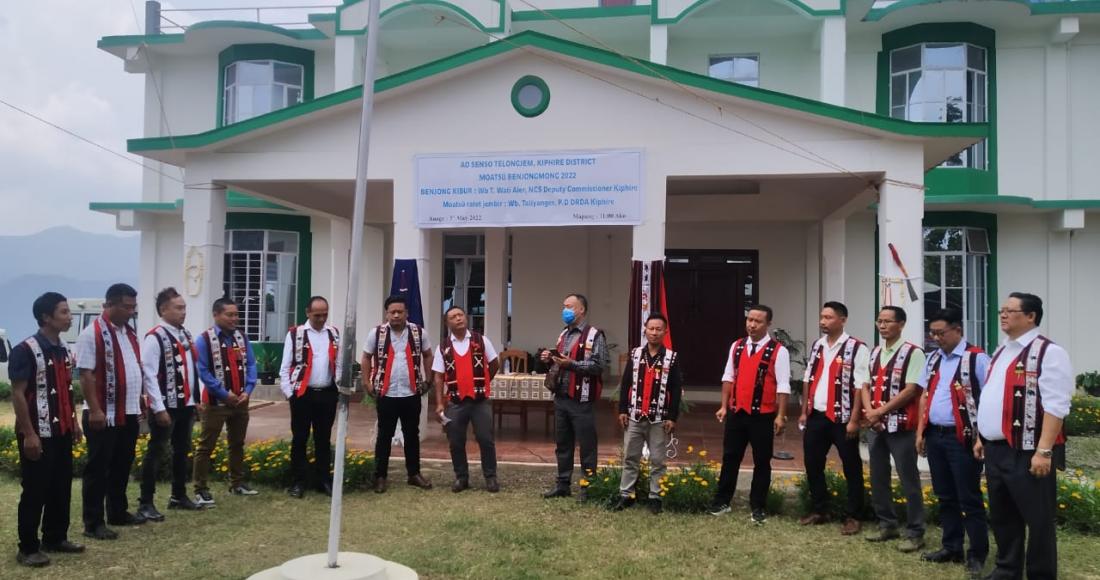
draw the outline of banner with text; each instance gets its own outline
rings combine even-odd
[[[585,224],[594,225],[635,225],[641,223],[643,192],[643,155],[641,150],[602,150],[543,153],[424,155],[416,156],[418,226],[422,228],[544,226]]]

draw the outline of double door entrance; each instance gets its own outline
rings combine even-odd
[[[678,353],[685,386],[695,389],[720,389],[722,376],[731,343],[738,338],[745,336],[745,319],[748,309],[758,301],[758,252],[754,250],[680,250],[668,249],[666,253],[666,283],[667,301],[675,349]]]

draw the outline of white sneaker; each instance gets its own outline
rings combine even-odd
[[[729,504],[724,504],[719,506],[714,506],[708,509],[708,513],[713,516],[721,516],[729,513],[733,510]]]
[[[194,501],[196,505],[207,508],[211,508],[215,506],[215,501],[213,495],[206,490],[196,492],[195,499]]]

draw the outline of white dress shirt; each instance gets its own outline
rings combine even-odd
[[[992,441],[1004,440],[1003,425],[1003,413],[1005,378],[1019,355],[1041,332],[1036,328],[1015,339],[1006,339],[1000,352],[990,370],[989,376],[982,390],[978,410],[978,426],[981,436]],[[1044,413],[1062,419],[1069,413],[1071,399],[1075,389],[1074,377],[1068,353],[1060,346],[1050,343],[1043,358],[1038,383]]]
[[[790,362],[788,349],[780,345],[774,355],[774,369],[777,385],[776,393],[781,394],[787,394],[791,393],[790,382]],[[759,341],[752,341],[751,337],[746,337],[747,344],[742,356],[746,357],[751,356],[755,352],[760,352],[767,343],[772,340],[769,334],[765,334]],[[735,370],[733,366],[733,358],[735,342],[730,348],[724,373],[722,377],[722,382],[735,382]]]
[[[450,339],[455,351],[458,356],[463,356],[469,351],[470,338],[471,334],[468,330],[465,336],[462,340],[457,339],[454,334],[450,334]],[[493,345],[488,337],[482,335],[485,348],[485,362],[490,363],[497,359],[498,355]],[[445,373],[445,364],[441,353],[441,349],[438,345],[435,350],[432,368],[433,372]]]
[[[331,385],[334,379],[331,373],[329,356],[330,340],[328,327],[324,327],[319,331],[307,324],[306,329],[306,338],[309,342],[312,361],[309,380],[307,387],[325,388]],[[297,329],[288,332],[285,340],[280,372],[280,388],[285,397],[289,399],[295,391],[290,381],[290,375],[294,360],[295,340]]]
[[[831,385],[827,385],[828,379],[828,365],[838,356],[842,356],[841,348],[850,337],[847,333],[843,333],[832,346],[828,345],[828,336],[823,336],[816,341],[811,351],[820,343],[825,349],[820,361],[822,368],[814,394],[813,409],[822,412],[826,412],[828,401],[828,395]],[[854,389],[860,389],[870,382],[869,366],[870,354],[867,344],[860,344],[857,348],[854,355],[853,384],[850,386]],[[811,374],[811,368],[807,366],[804,378],[804,388],[810,388]]]
[[[411,383],[408,366],[404,358],[410,334],[408,324],[400,334],[390,327],[390,342],[396,356],[400,357],[400,365],[396,360],[391,367],[389,385],[385,396],[394,398],[411,396],[415,394],[415,388]],[[378,348],[378,329],[374,328],[370,332],[364,345],[364,353],[373,357]],[[432,348],[429,338],[421,327],[421,342],[422,354],[431,352]],[[369,376],[364,378],[369,381]]]
[[[133,347],[127,335],[126,327],[115,325],[101,318],[101,323],[108,323],[114,327],[116,340],[115,349],[120,349],[123,362],[127,388],[125,395],[125,415],[138,415],[140,411],[140,395],[144,388],[143,383],[143,373],[138,361],[138,354]],[[96,368],[96,332],[94,324],[88,324],[80,334],[76,342],[76,349],[77,365],[79,369],[86,369],[94,372]],[[103,389],[105,385],[97,385],[99,389]],[[85,401],[84,408],[88,408]],[[108,419],[113,422],[113,417]]]
[[[159,371],[162,358],[160,339],[154,334],[149,334],[143,339],[141,352],[145,391],[148,396],[151,409],[156,413],[163,412],[166,408],[159,384]],[[198,377],[195,365],[193,348],[186,351],[184,363],[189,381],[188,389],[192,396],[185,401],[186,406],[194,406],[194,398],[198,388]],[[186,342],[181,329],[161,320],[160,325],[169,332],[171,336],[181,343]],[[181,373],[177,378],[177,389],[182,393],[184,377]]]

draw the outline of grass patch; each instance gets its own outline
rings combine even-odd
[[[1095,481],[1100,480],[1100,436],[1078,436],[1069,438],[1066,445],[1067,465],[1070,470],[1080,469],[1086,475]]]
[[[962,567],[931,565],[887,547],[840,536],[835,525],[801,528],[792,517],[772,517],[762,529],[752,525],[742,504],[728,517],[666,513],[657,518],[640,508],[617,514],[569,500],[542,500],[538,492],[553,479],[549,471],[504,466],[501,494],[485,494],[476,475],[473,490],[456,495],[449,492],[447,477],[435,474],[436,489],[428,492],[396,485],[387,494],[355,493],[346,496],[342,550],[371,553],[411,566],[424,578],[624,578],[851,578],[888,577],[901,579],[964,578]],[[187,579],[242,578],[300,555],[325,551],[329,505],[323,496],[311,493],[303,500],[289,499],[279,488],[261,487],[262,495],[250,498],[233,497],[216,487],[218,508],[204,513],[167,512],[168,522],[121,530],[122,538],[114,542],[91,542],[84,556],[61,556],[34,578],[74,578],[93,568],[114,577]],[[14,566],[18,480],[0,475],[0,503],[7,513],[0,520],[0,578],[27,578],[26,570]],[[1059,535],[1062,578],[1100,577],[1100,554],[1095,548],[1096,539],[1063,530]],[[72,537],[79,540],[80,481],[74,483]],[[938,546],[939,530],[930,526],[928,544]],[[157,492],[162,505],[168,493],[166,485]],[[136,496],[136,484],[131,483],[130,496]],[[828,554],[844,554],[844,558],[824,557]]]

